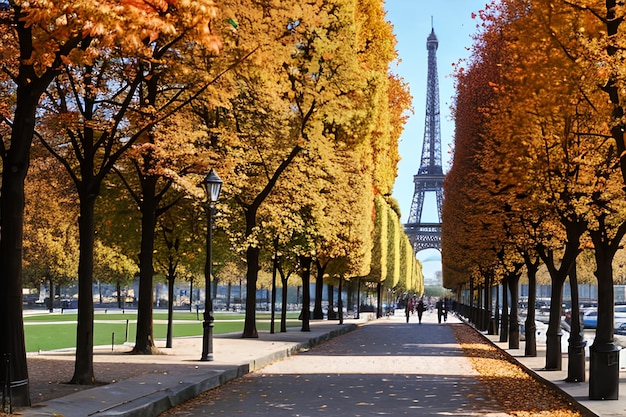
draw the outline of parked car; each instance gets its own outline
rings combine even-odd
[[[616,305],[614,308],[614,328],[618,328],[621,324],[626,323],[626,305]]]
[[[626,305],[616,305],[614,308],[614,327],[615,329],[619,328],[621,324],[626,323]],[[585,328],[593,329],[597,328],[597,309],[591,309],[584,313],[583,318],[583,324]]]
[[[623,323],[618,326],[618,327],[614,329],[614,334],[617,335],[626,335],[626,323]]]
[[[584,313],[582,321],[583,321],[584,328],[593,329],[597,328],[597,309],[590,309]]]

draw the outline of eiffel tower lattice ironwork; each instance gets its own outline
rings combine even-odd
[[[441,250],[441,213],[443,198],[443,184],[444,176],[442,166],[440,120],[439,85],[438,83],[436,52],[438,46],[438,40],[433,29],[427,39],[428,61],[426,109],[424,136],[420,167],[414,178],[415,189],[408,221],[405,225],[405,231],[411,242],[415,253],[424,249],[433,248]],[[422,215],[425,192],[434,192],[436,196],[438,223],[422,223]]]

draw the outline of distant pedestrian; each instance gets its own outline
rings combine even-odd
[[[422,317],[423,313],[426,309],[425,305],[424,304],[423,299],[420,299],[418,303],[416,308],[417,310],[419,324],[421,324],[422,320]]]
[[[406,322],[408,323],[409,321],[410,315],[413,309],[412,303],[412,299],[409,297],[407,297],[406,301],[405,310]]]
[[[436,304],[437,313],[438,317],[438,323],[441,323],[445,308],[444,305],[443,301],[440,299],[439,299]]]

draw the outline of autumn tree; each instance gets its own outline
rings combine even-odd
[[[345,142],[355,141],[355,132],[348,132],[347,127],[354,115],[353,109],[358,97],[362,96],[362,77],[358,70],[353,43],[354,24],[352,20],[353,6],[350,2],[315,2],[307,5],[284,4],[265,14],[254,6],[232,8],[238,4],[225,4],[227,12],[238,25],[234,36],[238,45],[252,47],[259,44],[259,52],[254,54],[250,63],[237,69],[238,95],[230,101],[228,115],[238,138],[230,138],[223,144],[224,166],[233,168],[220,176],[229,180],[224,189],[225,197],[234,205],[229,211],[246,219],[240,241],[246,253],[248,271],[247,286],[245,337],[257,337],[254,311],[255,303],[254,297],[260,250],[256,243],[259,231],[257,214],[283,174],[302,153],[315,154],[317,144],[323,142],[325,126],[335,127],[337,140]],[[226,161],[246,155],[235,165]]]
[[[362,136],[363,142],[354,149],[336,146],[334,152],[338,156],[339,166],[334,172],[343,172],[327,181],[335,186],[325,186],[323,197],[333,202],[327,205],[331,210],[340,211],[339,220],[328,226],[329,236],[337,236],[338,232],[340,238],[322,239],[316,248],[317,263],[320,267],[336,260],[345,266],[346,257],[338,254],[345,250],[344,246],[358,243],[356,255],[351,257],[351,276],[365,276],[368,272],[369,254],[365,255],[354,265],[360,254],[370,253],[372,243],[359,238],[363,243],[354,240],[356,236],[372,236],[373,225],[367,212],[371,212],[373,196],[378,193],[386,196],[390,195],[397,172],[399,138],[405,123],[411,100],[407,85],[399,78],[389,74],[390,65],[396,57],[395,41],[390,24],[386,21],[382,5],[376,1],[363,1],[356,4],[357,54],[362,71],[366,74],[369,92],[364,98],[369,101],[361,108],[365,115],[360,117],[361,124],[351,124],[350,128]],[[317,291],[314,317],[319,318],[321,310],[322,277],[327,267],[318,268]],[[341,178],[342,174],[354,179],[348,184]],[[333,214],[327,212],[326,217],[335,218]],[[373,188],[373,195],[368,187],[370,182]],[[399,268],[399,263],[394,263],[393,268]],[[331,126],[334,132],[337,127]],[[340,129],[335,135],[342,133]],[[360,211],[355,213],[357,206]]]
[[[598,80],[597,66],[590,68],[584,64],[584,51],[580,42],[580,29],[593,27],[582,8],[554,8],[552,3],[536,1],[530,9],[526,2],[504,2],[497,16],[505,42],[503,50],[507,52],[500,62],[502,78],[493,87],[498,90],[498,110],[494,111],[488,125],[492,143],[499,146],[504,157],[494,163],[499,172],[515,172],[514,179],[498,178],[502,190],[507,189],[511,197],[508,201],[510,211],[519,213],[532,211],[540,235],[535,248],[552,276],[551,318],[548,333],[547,368],[560,368],[560,326],[562,285],[569,274],[571,286],[576,287],[575,259],[583,247],[580,240],[586,231],[596,238],[596,256],[607,269],[597,266],[598,285],[606,291],[600,298],[607,328],[595,337],[604,352],[612,343],[612,278],[610,268],[615,248],[622,236],[621,208],[617,205],[609,209],[607,201],[614,202],[616,194],[612,177],[617,155],[614,147],[605,140],[611,135],[607,131],[606,104],[598,90],[588,84],[589,80]],[[591,378],[590,397],[606,397],[598,391],[598,383]],[[570,338],[570,352],[581,349],[580,339],[575,347],[578,334]],[[579,376],[567,375],[570,380],[584,380],[584,362]],[[517,162],[504,170],[502,166],[508,160]],[[542,219],[538,213],[549,214]],[[600,364],[592,358],[595,368]],[[571,316],[577,316],[575,309]]]
[[[166,341],[166,347],[172,347],[173,329],[173,304],[175,297],[174,290],[177,279],[185,277],[202,276],[206,259],[206,227],[206,203],[204,211],[193,198],[187,196],[176,201],[176,204],[162,211],[158,218],[154,251],[155,271],[164,275],[168,285],[168,319]],[[213,269],[211,296],[215,297],[218,282],[222,285],[228,281],[222,278],[225,274],[223,270],[227,269],[226,274],[234,270],[226,265],[232,265],[237,259],[229,250],[229,244],[223,232],[214,231],[213,238],[213,246],[214,258],[219,260]]]
[[[34,157],[25,186],[26,197],[24,235],[24,281],[26,286],[49,285],[49,309],[53,309],[54,287],[75,282],[78,254],[76,218],[78,214],[75,205],[76,198],[75,191],[68,182],[66,174],[54,159],[42,154]]]
[[[483,223],[489,212],[485,213],[479,203],[481,197],[490,198],[486,196],[481,181],[482,171],[477,163],[483,151],[486,132],[485,124],[488,118],[484,110],[490,108],[495,99],[493,83],[499,79],[498,60],[498,47],[491,48],[481,37],[477,37],[471,57],[465,62],[459,63],[456,67],[456,94],[453,112],[455,120],[455,145],[452,165],[444,180],[444,199],[442,209],[442,257],[445,261],[443,267],[443,285],[448,288],[458,288],[466,284],[468,277],[473,277],[479,265],[494,265],[495,259],[493,240],[477,240],[477,236],[482,236]],[[497,40],[497,33],[485,30],[483,36]],[[470,287],[475,284],[471,280]],[[488,224],[494,223],[487,219]],[[485,251],[491,252],[486,256]]]
[[[76,187],[80,201],[79,229],[80,233],[79,286],[79,313],[75,370],[72,383],[89,384],[94,382],[93,367],[93,300],[91,296],[91,287],[93,279],[94,207],[103,180],[123,154],[142,137],[150,132],[156,121],[164,118],[182,105],[174,91],[163,104],[147,100],[153,107],[146,107],[144,100],[149,98],[151,75],[158,76],[152,69],[168,66],[168,54],[179,53],[172,48],[181,45],[191,46],[186,40],[193,39],[198,47],[216,48],[217,40],[207,27],[214,14],[213,2],[170,4],[165,2],[157,5],[141,2],[122,4],[123,20],[132,28],[131,22],[141,22],[134,31],[126,31],[123,39],[110,38],[108,25],[97,25],[91,29],[91,35],[80,41],[81,59],[76,62],[64,62],[64,72],[49,91],[46,103],[48,131],[43,134],[42,141],[47,148],[67,169]],[[92,45],[92,37],[102,36],[102,40]],[[65,135],[58,135],[58,126]],[[51,129],[52,119],[57,129]]]
[[[569,59],[585,74],[581,82],[583,91],[590,96],[603,95],[605,100],[599,100],[602,106],[597,106],[596,124],[608,126],[609,133],[603,128],[596,133],[613,138],[612,147],[602,143],[596,160],[598,177],[595,192],[592,196],[594,216],[590,220],[590,233],[594,246],[597,266],[596,275],[598,282],[598,323],[598,327],[592,348],[589,395],[593,399],[617,398],[618,377],[612,371],[610,384],[603,380],[607,374],[605,355],[615,355],[613,336],[613,279],[612,262],[623,235],[622,222],[603,209],[608,209],[606,202],[611,200],[611,205],[624,198],[618,194],[612,181],[612,170],[608,166],[617,158],[621,169],[622,185],[626,182],[626,144],[624,140],[624,103],[623,90],[625,75],[622,63],[624,5],[617,1],[599,2],[563,1],[563,14],[568,13],[575,36],[560,28],[551,31],[553,38],[567,54]],[[590,146],[598,146],[598,141],[602,142],[597,134],[584,138],[591,141]]]
[[[561,6],[564,13],[568,12],[574,14],[581,12],[583,16],[577,23],[575,30],[578,42],[572,44],[565,41],[571,34],[558,30],[553,32],[552,36],[569,54],[570,60],[587,68],[587,81],[589,88],[603,93],[608,98],[610,105],[605,114],[609,119],[608,125],[618,153],[623,180],[626,184],[626,145],[624,134],[626,126],[624,122],[624,102],[623,89],[626,77],[621,60],[625,33],[623,24],[624,20],[624,5],[619,1],[615,0],[601,1],[597,0],[589,2],[577,0],[563,0]]]
[[[5,69],[2,73],[3,95],[5,99],[0,107],[0,122],[3,130],[1,151],[3,168],[0,207],[1,212],[0,227],[3,231],[0,240],[1,330],[5,337],[0,345],[0,353],[12,357],[9,373],[17,380],[28,381],[28,374],[24,342],[21,295],[22,291],[22,246],[25,196],[24,183],[29,167],[30,149],[37,121],[37,112],[39,101],[49,85],[61,71],[63,62],[80,55],[79,44],[86,46],[93,39],[90,33],[93,27],[116,19],[117,9],[108,14],[102,12],[102,4],[87,2],[72,5],[56,2],[29,2],[25,3],[10,1],[8,10],[3,9],[0,13],[0,30],[2,34],[2,62]],[[29,384],[12,387],[12,401],[15,406],[30,405]]]
[[[502,69],[501,76],[494,85],[499,97],[488,125],[492,140],[490,144],[500,147],[503,156],[496,160],[486,160],[488,164],[512,160],[514,155],[523,160],[524,165],[507,169],[510,180],[500,173],[497,177],[502,190],[508,187],[511,198],[506,203],[511,212],[521,213],[530,208],[534,213],[551,209],[552,218],[541,226],[551,228],[547,238],[537,243],[537,251],[550,272],[552,279],[551,317],[547,335],[546,367],[550,369],[560,369],[560,324],[563,284],[578,253],[579,240],[586,228],[586,223],[580,212],[576,211],[577,197],[576,173],[579,165],[571,157],[577,139],[568,123],[574,111],[568,102],[572,94],[571,87],[564,83],[556,85],[547,93],[548,85],[545,80],[562,76],[562,55],[557,54],[541,34],[540,25],[528,23],[541,14],[534,8],[529,12],[521,2],[509,2],[498,10],[498,25],[502,34],[504,54],[498,63]],[[527,49],[546,52],[533,54],[533,59],[521,59]],[[524,42],[520,42],[517,30],[525,30]],[[510,142],[510,136],[523,137],[524,141]],[[551,138],[557,139],[561,146],[548,144]],[[558,225],[563,225],[558,233],[554,227]],[[531,82],[535,89],[527,88]],[[521,88],[523,79],[526,86]],[[520,102],[528,104],[520,107]]]
[[[138,272],[138,268],[135,260],[127,256],[119,246],[107,246],[100,240],[94,241],[94,278],[100,283],[110,283],[116,286],[118,307],[122,309],[126,300],[121,298],[122,288],[131,283]]]

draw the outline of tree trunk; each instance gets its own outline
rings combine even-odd
[[[496,286],[496,290],[495,291],[496,295],[495,304],[495,312],[494,316],[495,318],[495,322],[494,326],[496,331],[495,332],[496,336],[500,334],[501,317],[500,310],[501,303],[500,300],[500,295],[499,286]]]
[[[348,311],[350,311],[356,303],[355,302],[354,298],[355,293],[354,289],[355,283],[356,280],[352,279],[348,281],[346,291],[347,295],[346,298],[347,302],[346,306]],[[353,314],[356,314],[356,309],[354,309]]]
[[[80,205],[79,229],[80,239],[79,245],[80,249],[78,275],[78,317],[76,347],[76,354],[74,374],[70,382],[71,384],[86,385],[95,383],[93,363],[93,324],[94,316],[93,293],[93,257],[95,234],[94,211],[95,201],[98,194],[97,187],[87,181],[82,184],[79,191]]]
[[[328,302],[328,311],[327,316],[328,320],[335,320],[338,318],[336,313],[334,309],[334,286],[331,284],[327,284]]]
[[[281,313],[280,328],[280,332],[287,332],[286,320],[287,314],[288,292],[288,277],[284,277],[281,272],[282,291],[281,298],[282,304]]]
[[[494,279],[492,274],[486,277],[485,293],[485,304],[486,312],[488,323],[487,332],[489,335],[493,335],[497,334],[495,326],[495,318],[493,314],[493,299],[492,295],[493,287],[493,281]]]
[[[53,279],[50,277],[48,277],[49,283],[49,297],[48,308],[50,313],[52,313],[54,308],[54,288]]]
[[[472,276],[470,276],[469,285],[469,322],[475,325],[476,323],[476,318],[474,308],[474,280]]]
[[[244,324],[244,328],[242,338],[258,338],[258,332],[256,326],[256,288],[259,266],[259,258],[260,250],[257,246],[249,245],[246,251],[247,268],[246,277],[246,288],[247,292],[245,305],[246,307]],[[245,212],[246,226],[246,236],[250,236],[253,232],[256,225],[256,215],[259,203],[258,205],[249,207]]]
[[[563,299],[563,290],[564,278],[553,277],[551,284],[551,299],[549,323],[546,333],[546,361],[545,370],[562,370],[562,361],[561,340],[562,336],[561,327],[562,305]]]
[[[102,306],[103,302],[102,288],[101,283],[98,279],[97,283],[98,289],[98,295],[99,305]]]
[[[10,390],[12,406],[30,406],[30,400],[28,376],[24,337],[23,320],[21,257],[21,223],[12,227],[10,233],[5,229],[6,221],[12,216],[7,214],[5,207],[12,204],[5,201],[11,199],[5,193],[6,173],[3,172],[2,205],[2,265],[0,275],[0,331],[2,335],[0,343],[1,376],[4,380],[4,375],[9,375],[11,386]],[[20,243],[11,250],[7,247],[10,241]],[[14,218],[23,216],[23,210],[21,215],[16,214]],[[5,364],[10,368],[6,369]]]
[[[3,337],[0,343],[0,356],[9,358],[9,374],[12,380],[11,395],[12,406],[30,406],[29,383],[24,336],[22,291],[23,287],[22,266],[23,244],[24,200],[24,183],[29,167],[31,146],[35,128],[35,117],[40,98],[50,83],[58,73],[61,66],[60,56],[66,56],[80,41],[80,37],[66,43],[53,64],[40,76],[35,71],[31,57],[34,52],[32,27],[24,20],[18,18],[12,29],[18,36],[20,60],[17,76],[15,94],[16,101],[10,140],[10,144],[2,155],[2,183],[0,191],[0,275],[0,333]]]
[[[257,247],[249,246],[246,252],[247,266],[247,270],[246,279],[247,277],[246,288],[247,292],[246,297],[246,308],[244,325],[243,338],[258,338],[258,332],[256,326],[256,284],[259,267],[259,248]]]
[[[192,310],[193,312],[193,294],[194,290],[193,281],[193,277],[191,277],[190,280],[189,306],[190,313]]]
[[[300,263],[302,270],[302,310],[301,314],[302,322],[302,326],[301,331],[310,331],[310,272],[312,261],[311,257],[305,256],[300,256]]]
[[[137,323],[135,345],[132,351],[135,354],[155,354],[159,352],[155,345],[153,333],[153,277],[154,273],[153,260],[155,232],[157,217],[157,209],[156,188],[157,180],[155,176],[141,178],[143,198],[140,209],[142,215],[141,228],[141,238],[139,260],[139,287],[138,300]]]
[[[356,304],[356,308],[354,312],[354,316],[355,320],[360,318],[361,306],[361,277],[357,277],[356,289],[355,293],[356,301],[355,306]]]
[[[572,266],[569,275],[570,279],[571,297],[570,328],[570,335],[568,347],[568,372],[566,382],[584,382],[586,378],[585,342],[582,335],[582,331],[580,323],[578,286],[576,265],[576,261]]]
[[[500,329],[499,342],[507,342],[509,335],[509,313],[508,311],[509,307],[508,284],[508,276],[504,276],[502,283],[502,312],[500,325]]]
[[[342,297],[343,283],[343,278],[341,275],[339,279],[338,298],[338,308],[339,324],[343,324],[344,317],[343,314],[343,301]]]
[[[545,369],[550,370],[562,370],[561,336],[562,338],[561,326],[561,322],[563,295],[563,286],[573,264],[574,264],[580,250],[580,238],[587,229],[586,222],[578,219],[564,218],[562,222],[566,232],[566,237],[564,252],[562,258],[558,264],[558,269],[554,257],[553,251],[545,248],[540,244],[537,248],[538,254],[548,269],[551,279],[551,292],[549,325],[546,334],[546,364]]]
[[[481,331],[486,331],[485,320],[486,303],[484,299],[484,284],[480,284],[477,289],[478,301],[477,306],[478,304],[478,318],[476,327]]]
[[[227,291],[226,310],[229,311],[230,311],[231,304],[232,290],[232,283],[230,282],[228,282],[227,287]]]
[[[117,305],[119,309],[122,309],[124,306],[124,301],[122,297],[121,283],[120,280],[117,280],[116,284],[117,298]]]
[[[525,356],[532,357],[537,357],[536,336],[535,311],[536,299],[536,275],[538,264],[538,262],[533,262],[528,258],[525,257],[525,261],[527,270],[529,294],[528,297],[528,304],[527,315],[525,323]]]
[[[23,315],[22,290],[23,284],[22,269],[24,205],[24,182],[29,166],[30,150],[35,124],[35,113],[41,89],[34,88],[34,74],[26,76],[23,72],[32,71],[32,66],[23,63],[20,67],[20,82],[17,89],[17,100],[10,147],[3,156],[2,179],[2,187],[0,191],[0,228],[1,232],[0,239],[0,333],[2,337],[0,343],[0,356],[9,358],[11,380],[24,382],[11,388],[12,406],[30,406],[29,387],[23,324]],[[20,25],[18,29],[20,34],[20,41],[25,32],[28,38],[31,30]],[[32,78],[25,82],[25,77]]]
[[[597,268],[595,274],[598,281],[598,316],[594,344],[601,344],[614,343],[614,292],[612,278],[612,266],[610,260],[599,254],[596,257]]]
[[[323,268],[318,260],[316,263],[316,270],[315,293],[315,297],[313,315],[313,320],[323,320],[324,316],[322,308],[323,288],[323,277],[325,269],[324,266]]]
[[[619,349],[615,346],[613,329],[614,325],[614,296],[612,263],[617,247],[616,243],[611,244],[601,232],[591,232],[591,236],[595,247],[595,256],[597,268],[595,272],[598,286],[598,317],[595,338],[590,350],[589,398],[593,400],[614,399],[619,399]],[[623,234],[618,233],[614,238],[614,242],[619,242]]]
[[[518,313],[519,295],[519,280],[520,276],[519,273],[509,274],[507,281],[508,283],[509,291],[511,295],[509,322],[509,349],[519,349],[520,342],[519,319]]]
[[[382,315],[382,283],[378,281],[377,286],[377,300],[376,305],[377,303],[376,313],[376,317],[381,319]]]
[[[247,264],[247,283],[246,312],[244,325],[243,338],[258,338],[258,333],[256,327],[256,288],[259,265],[259,249],[251,246],[246,250]],[[280,177],[302,149],[299,145],[296,145],[281,163],[263,189],[249,206],[244,207],[246,224],[245,236],[248,237],[252,235],[256,226],[256,215],[259,208],[275,186]]]

